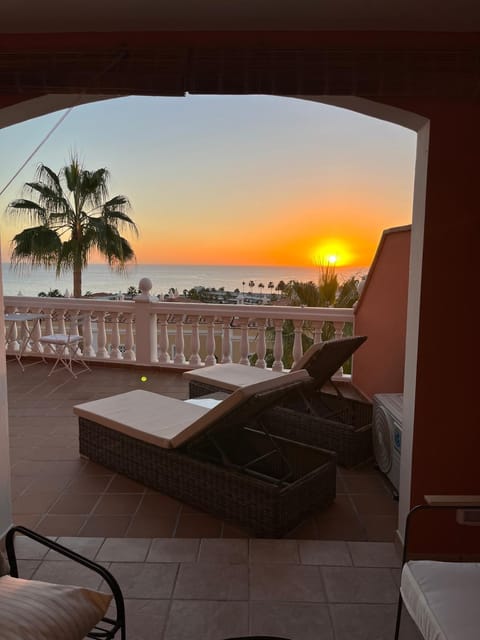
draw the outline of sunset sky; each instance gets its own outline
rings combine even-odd
[[[42,162],[57,171],[68,162],[70,152],[75,150],[88,169],[107,167],[111,173],[110,195],[125,194],[132,203],[131,215],[139,227],[140,237],[131,239],[139,264],[232,264],[308,266],[335,256],[338,265],[369,266],[384,229],[411,223],[416,134],[406,129],[345,110],[303,100],[266,96],[187,96],[183,98],[129,97],[76,107],[68,116],[0,198],[2,261],[9,261],[11,237],[20,230],[7,219],[4,212],[8,202],[21,196],[22,184],[33,179],[37,165]],[[59,112],[0,130],[0,191],[59,118]]]

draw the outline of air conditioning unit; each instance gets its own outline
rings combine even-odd
[[[373,398],[373,425],[372,430],[374,455],[380,471],[384,473],[398,493],[400,476],[400,465],[402,434],[403,402],[403,394],[375,394]]]

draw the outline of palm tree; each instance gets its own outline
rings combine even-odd
[[[76,156],[72,155],[69,164],[61,169],[58,174],[44,164],[39,165],[34,181],[24,184],[24,192],[36,200],[23,199],[13,200],[7,207],[7,213],[24,217],[36,225],[23,230],[13,237],[11,263],[15,268],[26,263],[34,267],[56,267],[56,276],[67,271],[73,271],[73,297],[81,297],[83,269],[87,266],[90,254],[96,250],[105,257],[111,268],[124,269],[127,262],[134,260],[135,254],[128,241],[119,234],[125,228],[137,234],[137,227],[126,212],[131,208],[127,197],[119,195],[109,199],[108,188],[109,174],[106,168],[89,171],[83,167]]]

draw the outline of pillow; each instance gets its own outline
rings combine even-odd
[[[10,570],[10,568],[7,560],[5,556],[0,551],[0,577],[4,575],[9,574]]]
[[[103,617],[112,599],[111,595],[76,586],[61,585],[31,580],[26,580],[5,575],[0,580],[0,627],[2,640],[82,640],[85,636]]]

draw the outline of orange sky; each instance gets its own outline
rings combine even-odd
[[[131,214],[141,232],[138,239],[130,238],[139,263],[271,265],[309,266],[335,254],[338,266],[369,266],[384,229],[411,223],[416,138],[412,131],[349,111],[307,101],[269,96],[188,96],[184,98],[123,98],[75,108],[0,199],[0,208],[3,212],[8,202],[21,196],[22,185],[33,178],[39,161],[58,171],[67,163],[71,149],[76,150],[88,169],[107,167],[111,174],[110,194],[126,194],[134,205]],[[62,114],[56,113],[0,130],[0,154],[9,160],[0,166],[0,190]],[[2,259],[9,261],[9,241],[19,229],[2,216]]]

